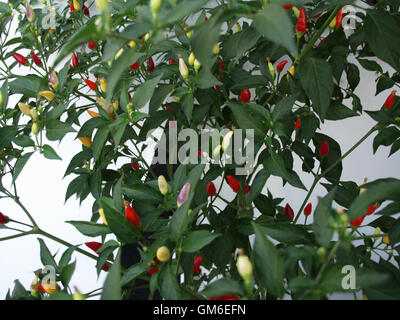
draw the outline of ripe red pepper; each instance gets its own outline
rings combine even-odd
[[[329,152],[329,145],[327,141],[324,141],[321,145],[319,149],[319,152],[322,157],[325,157]]]
[[[250,192],[250,189],[248,185],[247,186],[247,182],[244,187],[244,195],[245,195]]]
[[[209,300],[238,300],[238,296],[236,295],[221,295],[223,296],[218,296],[210,297]]]
[[[152,275],[158,272],[159,270],[158,266],[156,266],[161,264],[161,263],[157,258],[156,256],[155,260],[156,264],[151,264],[152,269],[147,270],[147,273],[150,275]]]
[[[225,66],[222,60],[219,60],[220,69],[222,72],[225,68]]]
[[[307,21],[306,14],[304,8],[301,8],[300,10],[300,14],[298,19],[296,27],[297,35],[298,38],[301,38],[305,31],[307,26]]]
[[[131,168],[135,171],[139,170],[139,165],[135,163],[132,163],[131,166]]]
[[[109,265],[108,263],[105,263],[102,268],[103,271],[107,272],[108,271],[110,266]]]
[[[84,80],[90,89],[96,91],[97,89],[97,84],[94,82],[88,79],[84,79]]]
[[[232,176],[228,175],[226,178],[228,182],[229,185],[234,192],[238,192],[241,188],[240,183]]]
[[[385,102],[385,107],[388,109],[392,107],[394,103],[396,95],[396,90],[393,90],[391,94],[390,94]]]
[[[9,218],[0,212],[0,225],[1,225],[5,224],[9,222]]]
[[[247,88],[246,90],[242,90],[240,94],[240,100],[244,103],[248,102],[250,100],[251,96],[251,94],[249,90]]]
[[[312,204],[310,203],[305,207],[304,212],[305,215],[310,215],[312,211]]]
[[[193,274],[194,273],[200,274],[201,273],[200,266],[203,260],[203,256],[201,255],[199,256],[194,258]]]
[[[286,204],[286,205],[283,212],[289,219],[293,220],[294,218],[294,212],[290,205],[288,204]]]
[[[221,90],[221,86],[220,85],[216,85],[215,88],[218,92],[219,91]]]
[[[100,248],[103,244],[98,242],[86,242],[85,245],[92,250],[98,254],[100,254],[99,250]]]
[[[128,221],[129,221],[137,228],[139,227],[141,223],[138,215],[134,209],[130,206],[129,202],[125,200],[124,202],[125,208],[125,216]]]
[[[213,196],[216,192],[216,188],[213,182],[211,181],[207,184],[206,189],[206,191],[208,195],[209,196]]]
[[[171,59],[167,62],[171,65],[172,64],[175,64],[175,60],[174,59]]]
[[[72,65],[74,69],[77,65],[78,65],[79,61],[74,51],[72,58]]]
[[[372,214],[376,211],[377,207],[376,205],[372,205],[368,207],[367,211],[367,215],[371,215]]]
[[[277,69],[278,72],[282,72],[282,71],[287,63],[288,63],[288,60],[284,60],[282,61],[278,64]]]
[[[351,225],[355,227],[356,227],[360,226],[363,221],[365,217],[365,215],[363,215],[351,221]]]
[[[70,2],[70,12],[72,13],[75,9],[72,2],[71,4]]]
[[[37,66],[40,66],[42,63],[41,59],[32,51],[31,50],[30,54],[34,62]]]
[[[301,118],[300,117],[296,120],[295,125],[295,130],[299,130],[301,126]]]
[[[286,10],[289,10],[294,6],[290,4],[285,4],[281,6]]]
[[[84,15],[89,16],[90,14],[89,8],[87,6],[83,5],[82,8]]]
[[[154,67],[154,62],[151,56],[148,60],[148,69],[147,69],[150,73],[154,71],[155,65]]]
[[[338,28],[342,25],[343,17],[343,7],[338,13],[336,16],[336,28]]]
[[[16,61],[22,65],[26,65],[27,61],[27,59],[25,57],[18,53],[15,53],[12,55]]]
[[[138,62],[136,62],[129,67],[133,70],[134,70],[138,69],[139,65]]]
[[[94,49],[96,48],[96,42],[94,41],[89,41],[88,44],[89,48],[93,50]]]
[[[315,19],[318,19],[322,14],[322,12],[314,16]]]

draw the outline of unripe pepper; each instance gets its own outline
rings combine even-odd
[[[79,61],[74,51],[73,53],[72,60],[72,65],[74,69],[77,65],[78,65]]]
[[[325,157],[329,152],[329,145],[327,141],[324,141],[321,145],[319,149],[319,152],[322,157]]]
[[[212,196],[216,194],[216,188],[213,182],[211,181],[207,184],[206,189],[206,193],[207,191],[208,196]]]
[[[159,12],[162,5],[162,0],[150,0],[150,9],[152,13],[154,21],[155,20],[156,20],[158,13]]]
[[[41,59],[32,51],[30,51],[30,54],[32,58],[34,63],[38,66],[40,66],[42,63]]]
[[[141,224],[140,219],[138,215],[134,209],[127,200],[124,200],[125,211],[125,215],[126,219],[132,223],[136,228],[139,228]]]
[[[336,27],[336,17],[334,17],[330,23],[329,25],[329,29],[332,30]]]
[[[30,111],[30,115],[33,120],[36,121],[38,118],[38,110],[34,109],[31,109]]]
[[[55,96],[55,94],[51,91],[46,90],[44,91],[39,91],[38,93],[38,97],[44,97],[49,101],[50,101],[54,100]]]
[[[297,7],[293,6],[292,9],[293,12],[296,18],[298,19],[300,15],[300,11]]]
[[[385,236],[382,238],[382,242],[388,245],[390,244],[390,241],[389,236]]]
[[[194,62],[196,58],[195,57],[194,53],[192,51],[190,55],[189,56],[188,61],[189,65],[192,65],[190,66],[194,65]]]
[[[101,115],[99,113],[89,110],[87,110],[88,114],[93,118],[95,117],[99,117]]]
[[[75,10],[79,11],[81,7],[80,6],[79,2],[77,0],[73,0],[73,6]]]
[[[240,100],[244,103],[248,102],[250,100],[251,96],[250,90],[246,89],[244,90],[242,90],[240,94]]]
[[[100,83],[100,87],[102,91],[103,92],[105,93],[107,89],[107,83],[105,78],[103,77],[99,79]]]
[[[232,176],[228,175],[226,178],[229,185],[233,191],[237,193],[241,188],[240,184],[237,179]]]
[[[102,12],[108,7],[109,3],[109,1],[107,0],[95,0],[96,5],[100,11],[101,12]]]
[[[102,208],[100,208],[98,212],[99,212],[99,214],[102,219],[102,220],[105,225],[108,225],[108,223],[105,216],[104,209]]]
[[[169,248],[165,246],[162,246],[157,249],[156,255],[157,259],[161,262],[166,262],[170,259],[171,255]]]
[[[91,90],[96,91],[97,89],[97,84],[94,82],[88,79],[84,79],[85,82]]]
[[[129,45],[131,48],[136,46],[136,42],[133,40],[132,39],[129,43]]]
[[[282,72],[285,66],[288,62],[288,60],[284,60],[280,62],[277,66],[277,70],[279,73]]]
[[[178,197],[177,198],[177,206],[178,208],[182,206],[188,199],[190,191],[190,183],[186,183],[182,188],[179,193]]]
[[[215,55],[219,54],[220,50],[219,44],[215,44],[213,48],[213,54]]]
[[[221,145],[218,145],[218,146],[214,148],[213,153],[213,157],[216,158],[220,153],[221,149]]]
[[[31,109],[30,105],[23,103],[19,102],[18,105],[19,108],[22,113],[26,115],[30,115],[30,111]]]
[[[223,138],[221,146],[223,152],[228,149],[229,146],[231,142],[232,137],[234,133],[234,131],[229,131]]]
[[[292,76],[293,77],[294,77],[295,71],[295,67],[296,66],[292,65],[289,70],[289,72]]]
[[[244,279],[246,283],[249,283],[252,277],[253,273],[253,267],[251,262],[249,258],[244,254],[243,249],[240,249],[238,253],[238,257],[237,262],[236,264],[239,275]]]
[[[26,6],[26,15],[27,19],[30,23],[34,22],[35,18],[35,14],[34,11],[29,3],[27,3]]]
[[[48,281],[46,282],[45,282],[40,285],[44,292],[48,294],[52,294],[60,290],[60,288],[58,284],[56,282],[52,281]]]
[[[168,184],[164,176],[162,175],[161,174],[158,178],[158,184],[161,195],[162,193],[165,196],[168,192]]]
[[[0,225],[3,225],[9,222],[9,218],[2,213],[0,211]]]
[[[388,109],[392,107],[394,103],[396,95],[397,90],[393,90],[385,102],[385,107]]]
[[[194,258],[193,274],[194,273],[200,274],[201,272],[200,266],[201,266],[203,260],[203,256],[201,255]]]
[[[34,297],[39,297],[38,291],[39,275],[38,273],[35,273],[35,278],[31,284],[30,289],[31,295]]]
[[[301,8],[296,27],[296,32],[297,38],[301,38],[303,35],[306,29],[307,25],[307,21],[306,14],[304,8]]]
[[[195,58],[194,64],[194,68],[197,74],[199,70],[201,68],[201,64],[200,61],[199,61],[196,59]]]
[[[3,106],[4,102],[4,98],[1,88],[0,91],[0,111]]]
[[[90,148],[92,146],[92,142],[90,138],[88,137],[78,137],[78,138],[85,147]]]
[[[267,60],[269,71],[273,81],[275,80],[275,69],[272,63],[271,62],[270,58],[268,56]]]
[[[53,69],[50,73],[49,77],[49,81],[51,86],[54,90],[58,91],[59,86],[59,82],[57,74]]]
[[[27,61],[27,59],[25,57],[18,53],[15,53],[12,55],[15,60],[22,65],[26,65]]]
[[[283,212],[289,219],[293,220],[294,218],[294,212],[290,205],[288,204],[286,204],[286,205]]]
[[[74,287],[75,292],[74,293],[72,296],[72,299],[75,300],[84,300],[86,299],[86,295],[82,294],[78,289],[77,287]]]
[[[183,58],[181,54],[179,54],[179,70],[182,77],[186,80],[187,80],[189,75],[189,71]]]

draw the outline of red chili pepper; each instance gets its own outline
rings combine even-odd
[[[324,141],[321,145],[319,149],[319,152],[322,157],[326,156],[329,152],[329,143],[326,141]]]
[[[351,221],[351,225],[355,227],[356,227],[360,226],[363,221],[365,217],[365,215],[363,215],[358,218]]]
[[[390,94],[385,102],[385,107],[388,109],[392,107],[394,103],[396,95],[397,90],[393,90],[391,94]]]
[[[125,200],[124,202],[125,208],[125,216],[128,221],[129,221],[137,228],[139,227],[141,223],[138,215],[134,209],[130,206],[129,202]]]
[[[278,72],[282,72],[282,71],[287,63],[288,63],[288,60],[284,60],[282,61],[278,64],[277,69]]]
[[[39,284],[37,288],[37,289],[43,293],[47,293],[41,284]]]
[[[201,150],[198,150],[197,155],[200,157],[202,157],[202,153]]]
[[[203,260],[203,256],[201,255],[199,256],[194,258],[193,274],[194,273],[200,274],[201,272],[200,266]]]
[[[136,171],[140,169],[139,168],[138,164],[134,163],[132,163],[131,166],[132,169]]]
[[[219,91],[221,90],[221,86],[220,85],[216,85],[215,88],[218,92]]]
[[[40,66],[42,63],[41,59],[32,51],[31,50],[30,54],[34,62],[37,66]]]
[[[84,15],[89,16],[90,13],[89,8],[84,5],[83,4],[82,8]]]
[[[72,13],[75,9],[72,2],[71,4],[70,2],[70,12]]]
[[[314,16],[315,19],[318,19],[322,14],[322,12]]]
[[[377,209],[376,205],[372,205],[368,207],[367,211],[367,215],[369,215],[373,214],[376,210]]]
[[[288,204],[286,204],[286,205],[283,212],[284,214],[285,215],[292,220],[294,219],[294,212],[290,205]]]
[[[72,65],[74,69],[77,65],[78,65],[79,61],[74,51],[72,58]]]
[[[134,70],[138,69],[139,65],[138,62],[136,62],[129,67],[133,70]]]
[[[205,17],[205,21],[208,21],[208,17]]]
[[[245,195],[250,192],[250,189],[248,185],[247,186],[247,182],[244,187],[244,195]]]
[[[290,4],[285,4],[281,6],[286,10],[289,10],[294,6]]]
[[[146,272],[150,275],[152,275],[158,272],[159,270],[158,266],[156,266],[161,264],[161,263],[157,258],[156,256],[155,260],[156,264],[151,264],[151,267],[154,268],[149,270]]]
[[[5,224],[9,222],[9,218],[0,212],[0,225],[1,225]]]
[[[229,185],[234,192],[238,192],[241,188],[240,183],[232,176],[228,175],[226,178],[228,182]]]
[[[26,65],[27,61],[27,59],[25,57],[18,53],[15,53],[12,55],[16,61],[22,65]]]
[[[312,204],[310,203],[305,207],[304,212],[305,215],[310,215],[312,211]]]
[[[225,68],[225,66],[222,60],[219,60],[220,69],[222,72]]]
[[[84,80],[90,89],[96,91],[97,89],[97,84],[94,82],[88,79],[84,79]]]
[[[295,130],[299,130],[301,126],[301,118],[298,118],[295,123]]]
[[[240,94],[240,98],[243,103],[245,103],[249,101],[251,97],[251,94],[249,90],[247,88],[246,90],[242,90]]]
[[[171,65],[172,64],[175,64],[175,60],[174,59],[171,59],[167,62]]]
[[[238,296],[236,295],[221,295],[223,296],[218,296],[210,297],[209,300],[238,300]]]
[[[98,78],[98,74],[96,73],[93,74],[95,78]]]
[[[148,69],[147,69],[150,73],[154,71],[155,65],[154,67],[154,62],[151,56],[148,60]]]
[[[207,184],[206,189],[206,191],[208,195],[209,196],[213,196],[216,192],[216,188],[213,182],[211,181]]]
[[[96,42],[94,41],[89,41],[88,44],[89,48],[93,50],[94,49],[96,48]]]
[[[98,242],[86,242],[85,245],[92,250],[98,254],[100,254],[100,252],[98,251],[103,244]]]
[[[339,28],[341,26],[343,19],[343,7],[338,13],[336,16],[336,28]]]
[[[298,32],[298,37],[301,37],[305,31],[307,26],[307,21],[306,14],[304,8],[301,8],[300,10],[300,14],[297,23],[296,28],[297,34]]]
[[[109,264],[107,263],[105,263],[102,268],[103,271],[107,272],[109,269]]]

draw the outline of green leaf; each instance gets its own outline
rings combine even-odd
[[[13,182],[16,180],[19,175],[29,159],[34,152],[29,152],[31,153],[27,153],[17,159],[17,160],[14,167],[13,178]]]
[[[22,147],[28,147],[32,146],[32,148],[35,144],[34,142],[29,136],[25,135],[21,135],[13,138],[12,142],[13,142],[19,146]]]
[[[54,259],[50,252],[45,243],[42,239],[38,239],[40,244],[40,259],[44,266],[53,266],[57,271],[58,267],[57,264]]]
[[[158,203],[163,201],[163,197],[159,191],[153,188],[148,185],[141,183],[140,184],[128,185],[123,185],[122,190],[124,194],[133,199],[136,201],[147,201],[155,203]]]
[[[96,162],[99,159],[105,143],[106,143],[110,130],[110,126],[106,126],[98,129],[93,139],[92,150],[93,148],[93,156]]]
[[[397,220],[394,225],[390,228],[389,233],[390,245],[393,247],[400,242],[400,220]]]
[[[160,74],[159,76],[146,81],[137,88],[134,95],[132,99],[133,107],[137,109],[144,107],[147,102],[151,99],[156,88],[163,75],[164,74]]]
[[[322,246],[328,247],[329,244],[333,235],[334,230],[329,227],[329,223],[330,213],[332,210],[332,203],[335,196],[336,188],[334,188],[323,198],[319,198],[318,204],[315,210],[314,214],[314,218],[313,229],[315,233],[315,237],[318,244]]]
[[[59,261],[59,268],[62,270],[69,262],[73,253],[78,246],[72,246],[65,250],[65,251],[62,255]]]
[[[124,72],[126,72],[130,66],[141,58],[145,54],[138,52],[136,47],[130,48],[129,46],[123,53],[116,61],[114,61],[107,78],[107,102],[111,101],[116,87]]]
[[[363,59],[358,59],[358,61],[364,69],[365,69],[369,71],[376,71],[382,73],[383,73],[382,67],[375,61],[371,60]]]
[[[257,224],[253,222],[252,224],[255,232],[255,239],[253,251],[253,256],[255,276],[271,295],[281,298],[284,292],[283,282],[284,272],[282,259],[275,245],[266,237]]]
[[[299,78],[306,93],[312,102],[312,106],[322,120],[324,120],[328,108],[330,104],[333,91],[333,79],[332,70],[330,64],[324,60],[317,58],[307,58],[302,61],[296,73]]]
[[[203,290],[200,293],[208,298],[212,297],[216,297],[226,295],[238,295],[239,297],[244,296],[245,296],[245,293],[243,289],[240,284],[236,281],[232,279],[226,278],[222,278],[211,283]]]
[[[193,94],[189,93],[183,97],[181,101],[182,107],[183,110],[189,123],[191,123],[192,113],[193,112],[194,100]]]
[[[76,261],[63,267],[61,271],[61,280],[64,287],[66,287],[68,286],[71,279],[75,270],[76,265]]]
[[[144,263],[137,263],[137,264],[130,266],[126,271],[123,276],[121,280],[121,284],[124,285],[128,284],[130,282],[135,279],[142,274],[148,270],[150,268]]]
[[[201,249],[205,246],[209,244],[214,241],[217,237],[221,236],[221,234],[217,233],[211,233],[210,231],[206,230],[201,230],[197,231],[192,231],[184,241],[182,246],[182,250],[185,252],[193,253]]]
[[[239,125],[240,129],[244,130],[247,129],[255,129],[255,135],[262,136],[266,134],[267,129],[265,128],[260,120],[260,117],[255,114],[255,113],[250,111],[250,108],[246,105],[241,105],[233,103],[228,101],[227,104],[231,110],[235,119]]]
[[[269,157],[264,161],[264,167],[269,174],[281,177],[293,186],[301,189],[306,190],[305,186],[301,181],[297,174],[293,171],[289,171],[285,166],[284,159],[279,155],[271,153]]]
[[[282,7],[282,6],[274,4],[270,4],[256,14],[253,21],[253,27],[264,36],[269,40],[277,44],[282,46],[288,50],[293,56],[297,56],[297,51],[296,46],[294,40],[295,37],[294,32],[295,28],[291,21],[290,17]]]
[[[171,91],[174,87],[173,85],[165,84],[160,84],[152,97],[150,101],[149,108],[149,113],[151,114],[155,112],[162,104]]]
[[[110,229],[121,241],[131,243],[135,243],[141,236],[138,230],[134,227],[132,223],[127,220],[126,219],[123,214],[115,209],[114,204],[112,198],[104,197],[99,200],[100,207],[103,208],[107,222]]]
[[[122,300],[121,273],[121,262],[120,264],[121,249],[118,253],[116,258],[111,268],[108,273],[107,277],[104,283],[101,298],[101,300]]]
[[[292,110],[293,106],[294,106],[295,98],[291,96],[292,97],[287,97],[278,102],[274,108],[274,109],[271,115],[273,121],[276,121],[282,119],[288,115]]]
[[[27,97],[36,98],[38,92],[42,90],[46,90],[47,86],[47,81],[45,78],[41,78],[35,75],[28,75],[24,76],[17,76],[15,80],[9,83],[9,87],[11,94],[16,94],[20,93]]]
[[[42,149],[45,157],[45,158],[50,159],[58,160],[62,160],[62,158],[58,156],[58,155],[52,147],[46,144],[45,146],[44,144]]]
[[[349,209],[349,216],[351,220],[355,219],[359,217],[367,212],[368,207],[373,204],[377,202],[381,202],[384,200],[400,200],[400,180],[390,178],[386,179],[381,179],[377,180],[371,183],[362,186],[368,190],[358,196],[356,200],[352,204]]]
[[[110,231],[110,230],[106,225],[102,224],[97,224],[92,222],[82,221],[67,221],[65,222],[69,223],[75,227],[82,234],[90,237],[103,236],[111,232]]]
[[[255,200],[262,191],[269,177],[269,173],[264,169],[261,169],[257,174],[251,186],[250,191],[248,198],[248,202],[251,203]]]
[[[350,109],[341,103],[337,101],[331,103],[327,111],[326,116],[326,120],[340,120],[345,119],[351,117],[358,116],[357,112],[354,111]]]
[[[181,20],[192,13],[197,11],[203,7],[210,0],[187,0],[183,1],[180,1],[169,10],[163,14],[161,9],[160,16],[160,20],[165,24],[172,24],[176,22]]]
[[[46,121],[46,137],[51,141],[57,141],[62,139],[67,133],[71,132],[75,132],[75,131],[72,126],[68,123],[62,122],[56,119],[53,119]]]
[[[380,145],[387,146],[389,146],[393,144],[400,136],[400,132],[396,127],[392,126],[391,127],[387,127],[380,131],[376,137],[374,138],[373,145],[373,150],[374,154],[375,154]]]
[[[161,295],[164,299],[169,300],[179,300],[181,297],[181,293],[178,282],[177,281],[176,275],[173,269],[171,264],[167,264],[160,272],[159,279],[159,287]]]

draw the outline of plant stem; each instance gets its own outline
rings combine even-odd
[[[322,178],[338,165],[344,159],[349,155],[368,138],[377,128],[375,125],[374,127],[367,132],[359,141],[336,161],[330,166],[322,173],[320,175],[316,175],[313,183],[309,191],[306,196],[306,197],[293,222],[296,223],[305,207],[310,197],[316,186],[320,180]]]

